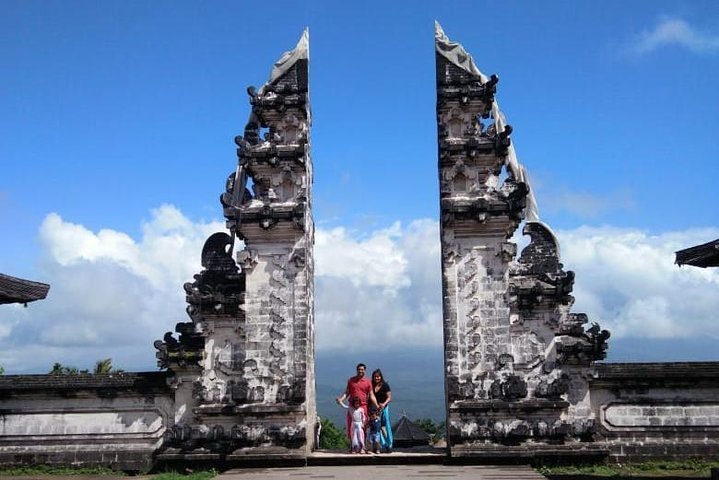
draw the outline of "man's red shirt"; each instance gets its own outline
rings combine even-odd
[[[368,403],[368,397],[372,389],[371,381],[365,377],[359,378],[355,376],[348,379],[346,390],[348,397],[349,404],[352,405],[352,399],[356,397],[360,399],[360,404],[365,407]]]

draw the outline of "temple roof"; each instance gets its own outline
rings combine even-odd
[[[419,442],[417,443],[425,444],[429,442],[430,438],[429,434],[409,420],[405,415],[403,415],[392,428],[393,437],[395,442],[402,441]]]
[[[26,280],[2,274],[0,274],[0,304],[17,303],[26,303],[38,300],[44,299],[49,291],[50,285],[43,283]]]
[[[675,264],[679,265],[690,265],[703,268],[710,267],[715,267],[719,266],[719,239],[700,245],[692,247],[675,252],[676,256]]]

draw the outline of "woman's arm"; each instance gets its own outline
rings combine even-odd
[[[372,404],[373,405],[377,408],[381,408],[377,400],[376,399],[373,388],[370,388],[368,397]]]
[[[379,405],[379,408],[383,408],[385,407],[391,402],[392,398],[392,394],[391,390],[388,390],[387,392],[386,401],[382,404]]]

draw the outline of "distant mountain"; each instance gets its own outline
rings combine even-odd
[[[719,339],[708,336],[699,338],[695,337],[687,338],[609,338],[608,358],[604,362],[677,362],[700,361],[719,361]]]
[[[380,368],[386,381],[391,385],[393,400],[389,407],[393,424],[404,412],[410,419],[423,418],[430,418],[436,421],[444,421],[445,415],[443,353],[440,348],[434,349],[426,349],[370,351],[359,353],[319,352],[316,358],[316,371],[317,405],[320,416],[328,418],[339,426],[343,426],[345,411],[335,403],[335,398],[344,391],[347,379],[355,374],[356,364],[361,362],[367,365],[369,377],[374,369]]]
[[[317,406],[320,416],[328,418],[339,426],[343,426],[345,410],[338,406],[333,399],[344,390],[347,379],[355,373],[356,364],[360,362],[367,364],[369,376],[374,368],[380,368],[392,389],[393,399],[390,408],[393,423],[404,413],[411,419],[430,418],[437,422],[445,420],[445,412],[443,354],[441,347],[433,348],[416,348],[404,350],[380,350],[358,353],[318,352],[316,359]],[[667,362],[690,361],[719,361],[716,338],[660,339],[610,338],[607,362]]]

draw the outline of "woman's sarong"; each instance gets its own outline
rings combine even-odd
[[[389,409],[386,405],[382,410],[380,417],[380,422],[381,426],[380,431],[380,446],[383,451],[391,451],[393,443],[393,436],[391,426]]]

